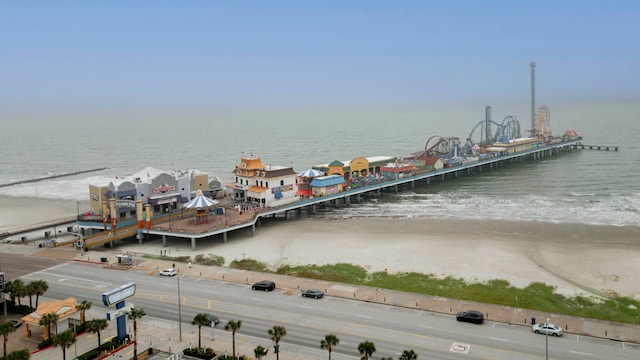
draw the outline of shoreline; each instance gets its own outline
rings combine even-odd
[[[471,282],[485,282],[489,280],[507,280],[512,286],[524,287],[533,282],[541,282],[556,287],[556,292],[569,296],[599,293],[640,298],[640,285],[634,279],[640,276],[640,226],[570,224],[499,220],[495,221],[450,219],[400,218],[356,218],[342,219],[305,218],[292,220],[263,221],[252,238],[248,231],[239,230],[228,234],[228,242],[224,243],[221,237],[197,240],[197,251],[191,251],[190,241],[168,237],[168,256],[194,256],[198,254],[213,254],[225,257],[225,265],[236,259],[251,258],[268,264],[272,270],[282,265],[320,265],[347,263],[361,266],[370,272],[387,271],[391,273],[416,272],[442,277],[451,276]],[[0,229],[76,215],[77,205],[76,200],[0,197]],[[140,244],[132,240],[118,246],[112,251],[157,254],[163,248],[161,239],[154,239]]]

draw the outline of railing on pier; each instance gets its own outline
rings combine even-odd
[[[608,145],[590,145],[584,144],[578,143],[580,144],[575,144],[571,146],[574,148],[579,149],[600,150],[610,151],[610,150],[614,151],[618,151],[619,147],[620,146]]]
[[[67,224],[74,223],[78,219],[74,216],[65,218],[53,220],[36,224],[28,225],[23,226],[10,229],[1,233],[0,234],[0,239],[19,234],[23,234],[31,232],[48,228],[53,228]]]

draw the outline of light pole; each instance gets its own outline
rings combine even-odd
[[[77,344],[76,346],[77,340],[77,324],[74,318],[73,320],[74,326],[74,338],[76,338],[74,342],[74,360],[78,360],[77,353]]]
[[[181,305],[180,286],[180,277],[182,276],[177,276],[178,282],[178,304],[179,324],[179,339],[181,343],[182,341],[182,328],[181,323],[182,325],[181,316]]]
[[[546,360],[548,360],[548,333],[549,329],[548,328],[549,320],[547,317],[545,327],[545,340],[546,356]]]

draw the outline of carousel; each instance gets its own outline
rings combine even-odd
[[[195,224],[203,224],[208,223],[208,216],[209,208],[216,206],[219,202],[215,200],[209,198],[204,195],[201,190],[197,190],[196,197],[184,205],[185,208],[197,210],[196,215]]]

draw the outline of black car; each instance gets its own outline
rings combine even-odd
[[[207,315],[209,322],[209,326],[214,327],[218,324],[220,323],[220,321],[219,317],[213,314],[209,314]]]
[[[255,290],[271,291],[275,289],[275,287],[276,287],[274,282],[269,280],[263,280],[252,285],[252,289]]]
[[[324,296],[324,292],[320,290],[316,289],[310,289],[302,292],[302,297],[308,297],[318,299],[322,298]]]
[[[474,323],[477,324],[482,324],[484,319],[484,317],[483,313],[475,310],[470,310],[466,311],[457,313],[456,318],[457,321]]]

